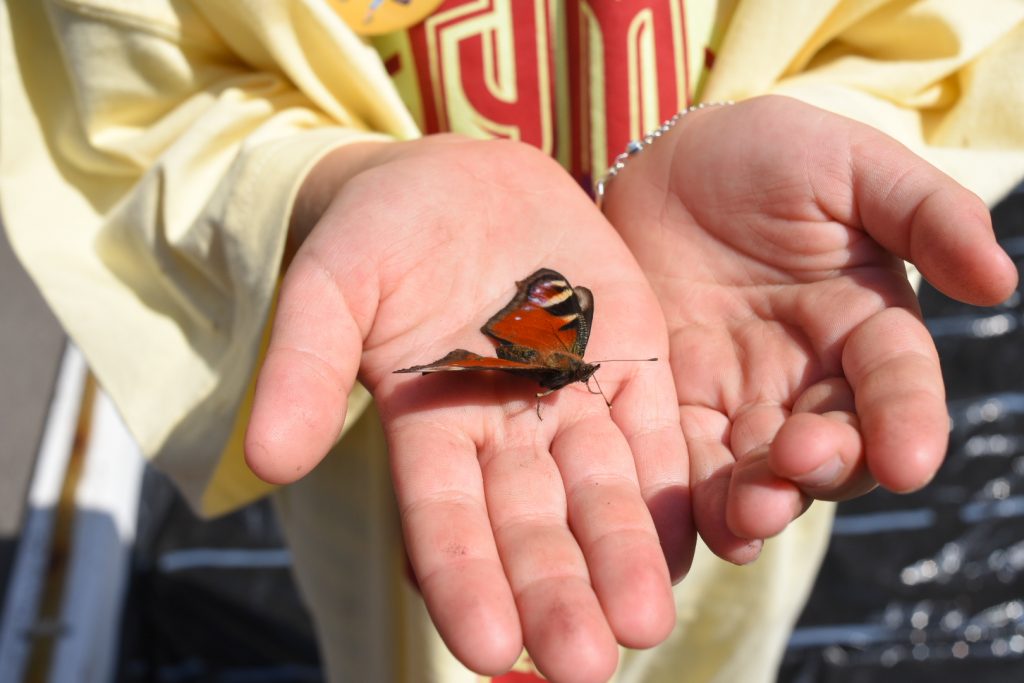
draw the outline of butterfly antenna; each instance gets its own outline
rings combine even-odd
[[[596,376],[597,375],[593,375],[586,380],[586,385],[589,392],[593,394],[600,394],[608,407],[611,410],[612,404],[604,393]],[[653,362],[659,360],[655,357],[645,359],[609,359],[597,361],[593,361],[594,364],[606,363],[607,362]],[[590,379],[593,379],[597,387],[597,392],[590,388]]]

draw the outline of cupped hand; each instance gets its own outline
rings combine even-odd
[[[297,202],[296,249],[283,281],[270,344],[260,375],[246,443],[248,463],[259,476],[279,484],[296,480],[315,466],[338,438],[345,416],[346,398],[357,378],[374,395],[385,430],[407,552],[432,618],[453,653],[471,669],[491,674],[507,670],[525,645],[540,670],[553,680],[605,680],[616,666],[617,643],[641,648],[661,642],[675,622],[669,581],[687,569],[694,544],[685,453],[669,363],[611,363],[600,369],[598,379],[612,407],[577,383],[541,400],[542,420],[536,412],[536,383],[501,373],[393,374],[397,369],[433,361],[455,348],[495,355],[479,328],[514,296],[515,282],[546,266],[593,290],[596,311],[586,359],[666,357],[669,342],[659,304],[629,250],[577,185],[549,158],[521,144],[442,137],[412,142],[357,146],[332,153],[312,173]]]
[[[608,187],[604,211],[630,247],[654,287],[666,315],[680,419],[689,449],[695,523],[709,547],[722,557],[740,563],[755,559],[765,538],[780,532],[815,499],[841,500],[860,495],[878,484],[899,493],[914,490],[931,480],[946,453],[948,421],[939,362],[900,259],[911,261],[941,292],[968,303],[992,305],[1011,294],[1016,283],[1016,268],[994,240],[987,207],[974,195],[879,131],[785,97],[765,97],[730,106],[708,108],[686,115],[673,130],[632,159]]]

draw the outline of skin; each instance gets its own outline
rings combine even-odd
[[[675,623],[670,583],[686,574],[698,529],[714,552],[737,563],[753,560],[763,539],[782,530],[813,498],[845,499],[879,484],[903,492],[925,484],[942,461],[947,423],[937,359],[895,255],[909,257],[945,293],[972,303],[992,303],[1008,296],[1017,281],[1012,262],[996,247],[983,203],[884,135],[790,100],[770,98],[690,115],[666,137],[634,159],[610,186],[604,216],[555,162],[521,144],[441,136],[405,143],[352,145],[328,155],[307,177],[297,200],[272,338],[259,378],[246,444],[248,463],[259,476],[274,483],[293,482],[315,467],[341,433],[348,393],[357,378],[374,394],[384,427],[409,558],[433,621],[453,653],[472,670],[491,675],[507,671],[525,644],[538,668],[553,681],[607,681],[617,662],[617,644],[649,648],[665,638]],[[498,373],[395,375],[392,371],[441,357],[453,347],[492,353],[478,327],[512,297],[515,282],[544,265],[595,292],[595,318],[587,359],[659,356],[658,363],[613,363],[602,366],[598,377],[613,409],[577,383],[543,399],[543,421],[534,413],[536,384]]]
[[[880,485],[895,492],[915,491],[933,478],[945,455],[949,424],[939,362],[900,259],[912,261],[932,284],[954,299],[989,306],[1009,297],[1017,283],[1016,267],[994,240],[988,210],[976,196],[877,130],[786,98],[768,97],[688,115],[674,132],[631,161],[624,173],[610,184],[605,211],[643,267],[661,301],[671,336],[671,356],[681,420],[689,448],[695,521],[706,544],[721,557],[741,564],[757,557],[764,539],[782,531],[814,499],[847,500]]]
[[[647,357],[668,354],[668,333],[656,298],[622,240],[572,179],[540,151],[510,142],[478,142],[447,136],[413,142],[342,150],[324,161],[304,187],[294,226],[296,250],[284,278],[270,345],[261,371],[246,444],[248,461],[259,477],[286,484],[312,469],[336,440],[344,419],[347,394],[357,377],[374,395],[388,441],[391,467],[409,558],[430,614],[452,652],[471,669],[493,675],[509,669],[525,644],[539,668],[554,680],[605,681],[617,664],[617,643],[646,648],[664,640],[674,623],[669,564],[680,574],[688,567],[695,540],[687,493],[688,469],[669,363],[612,363],[599,377],[613,410],[579,383],[543,399],[543,421],[536,416],[536,383],[499,373],[400,375],[393,370],[435,360],[457,346],[491,356],[493,348],[478,328],[513,297],[516,281],[547,265],[594,290],[598,320],[588,344],[588,358]],[[660,535],[648,507],[656,501],[663,513]]]

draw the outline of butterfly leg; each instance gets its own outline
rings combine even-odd
[[[590,377],[585,381],[585,385],[591,394],[597,394],[601,395],[606,404],[609,409],[611,410],[612,404],[607,398],[604,394],[596,377]],[[593,379],[597,387],[597,391],[594,391],[590,386],[590,380]]]
[[[537,393],[536,396],[537,399],[536,408],[537,415],[539,420],[543,420],[541,413],[541,403],[540,399],[549,395],[553,393],[557,389],[549,389],[546,391]]]

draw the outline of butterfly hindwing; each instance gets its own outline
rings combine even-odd
[[[504,348],[509,346],[537,351],[541,353],[562,352],[582,357],[587,344],[593,313],[593,295],[584,287],[572,287],[564,276],[550,269],[541,269],[517,284],[518,290],[511,302],[489,320],[481,330],[499,343],[497,353],[499,357],[511,359],[519,355],[518,350]]]
[[[581,319],[578,324],[576,346],[573,351],[579,356],[583,356],[589,337],[593,316],[593,296],[590,290],[586,287],[578,286],[574,290],[579,308]]]

